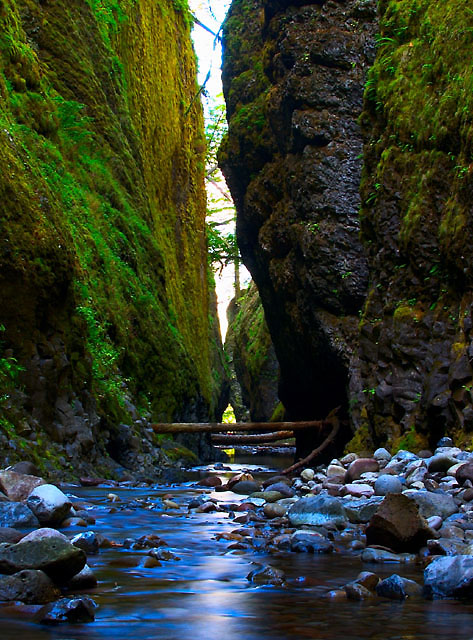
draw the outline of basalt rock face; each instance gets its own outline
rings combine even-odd
[[[369,74],[362,124],[366,138],[364,167],[361,191],[363,205],[361,211],[362,235],[368,254],[370,273],[370,287],[361,323],[360,346],[365,395],[366,428],[373,439],[403,446],[421,446],[427,439],[432,447],[444,432],[457,436],[459,443],[470,443],[473,429],[472,385],[473,373],[472,320],[473,282],[472,259],[472,219],[473,168],[471,162],[473,133],[471,85],[473,73],[463,54],[473,43],[473,16],[470,9],[461,1],[382,2],[379,47],[375,64]]]
[[[275,352],[265,319],[263,309],[256,286],[252,282],[249,287],[234,304],[232,316],[227,332],[225,343],[225,350],[234,369],[236,380],[240,387],[243,405],[248,408],[251,421],[256,422],[262,422],[270,420],[279,402],[278,389],[279,367]],[[236,411],[235,416],[239,419]]]
[[[120,435],[119,423],[126,425],[138,451],[148,420],[205,420],[219,411],[221,384],[212,384],[212,342],[219,341],[211,329],[204,221],[206,208],[203,171],[205,144],[201,111],[196,95],[195,68],[186,3],[174,0],[70,1],[9,0],[0,8],[0,208],[1,212],[0,281],[2,302],[0,312],[1,455],[10,462],[33,454],[44,462],[46,450],[53,463],[96,466]]]
[[[361,170],[362,136],[357,120],[361,112],[366,73],[374,58],[374,35],[377,29],[376,2],[355,0],[342,2],[266,2],[262,0],[234,0],[225,25],[223,79],[229,119],[229,134],[219,157],[238,209],[237,230],[242,256],[258,287],[281,369],[280,397],[291,419],[320,417],[339,405],[348,410],[348,393],[353,397],[362,396],[357,347],[358,314],[364,302],[368,284],[368,264],[359,237],[359,186]],[[352,415],[356,427],[361,419],[355,408]]]

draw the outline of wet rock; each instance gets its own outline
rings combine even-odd
[[[344,524],[347,518],[345,510],[341,501],[331,496],[322,494],[312,497],[302,498],[290,507],[287,514],[292,525],[297,526],[305,524],[314,525],[323,525],[330,522],[336,525],[340,525]]]
[[[428,526],[432,529],[435,530],[439,530],[442,525],[443,519],[439,516],[432,516],[427,519]]]
[[[218,511],[220,511],[220,508],[214,502],[210,501],[206,501],[198,507],[196,511],[200,513],[208,513]]]
[[[235,483],[230,489],[235,493],[242,495],[250,495],[260,490],[260,485],[254,481],[245,480]]]
[[[28,543],[32,541],[36,541],[41,540],[47,538],[56,538],[69,543],[69,539],[62,533],[55,529],[44,527],[33,531],[21,538],[18,544],[24,544]]]
[[[449,468],[457,464],[458,462],[455,457],[448,454],[440,453],[433,456],[430,460],[428,464],[428,470],[430,473],[441,472],[447,472]]]
[[[18,542],[23,538],[23,534],[11,527],[0,527],[0,543],[10,543],[14,544]]]
[[[198,481],[197,485],[204,487],[215,487],[223,485],[221,479],[217,476],[211,475]]]
[[[357,582],[352,582],[344,586],[344,588],[346,595],[349,600],[360,601],[372,598],[374,597],[374,593],[367,588],[361,584]]]
[[[437,444],[437,448],[442,447],[453,447],[453,440],[449,437],[445,436],[440,439]]]
[[[71,598],[62,598],[53,604],[47,605],[41,609],[36,618],[37,622],[44,624],[77,623],[89,623],[95,621],[95,611],[97,605],[92,598],[85,596]]]
[[[145,535],[135,540],[130,538],[125,540],[123,546],[126,548],[132,548],[138,550],[148,549],[166,545],[166,542],[156,534],[148,534],[150,535]],[[102,545],[100,542],[100,535],[97,536],[99,543],[101,549]]]
[[[276,491],[280,493],[284,497],[289,498],[294,497],[296,492],[284,482],[279,482],[270,485],[266,488],[265,492],[270,491]]]
[[[314,476],[315,476],[315,472],[313,469],[307,468],[302,471],[300,475],[303,481],[307,482],[313,480]]]
[[[149,556],[154,558],[160,561],[180,561],[181,558],[171,551],[167,549],[161,547],[152,549],[148,553]]]
[[[285,516],[287,512],[287,508],[283,505],[276,503],[268,503],[264,505],[263,511],[265,516],[270,519],[281,517]]]
[[[355,524],[368,523],[384,499],[379,496],[373,496],[372,498],[359,500],[351,499],[342,501],[347,516],[350,522]]]
[[[26,500],[34,488],[46,483],[43,479],[35,476],[22,474],[9,470],[0,471],[0,489],[12,502],[20,502]]]
[[[8,471],[12,471],[16,473],[25,475],[41,477],[41,473],[34,463],[27,461],[21,461],[8,468]]]
[[[380,580],[380,578],[374,573],[367,571],[362,571],[358,576],[355,581],[355,582],[360,584],[371,591],[374,591],[376,587]]]
[[[374,492],[376,496],[385,496],[391,493],[397,494],[402,492],[403,487],[402,483],[398,477],[391,475],[387,474],[383,474],[376,479],[374,487]]]
[[[27,500],[27,505],[36,516],[41,524],[57,524],[62,522],[68,515],[72,507],[72,503],[62,491],[55,486],[50,484],[43,484],[32,491]]]
[[[341,496],[349,495],[358,498],[368,498],[374,495],[374,489],[370,485],[366,484],[346,484],[340,491]]]
[[[415,501],[419,508],[419,512],[425,519],[436,515],[444,519],[457,512],[458,508],[452,496],[446,493],[426,491],[421,491],[407,490],[404,495]]]
[[[457,471],[455,476],[460,485],[464,485],[466,481],[473,482],[473,463],[469,462],[461,466]]]
[[[380,545],[398,552],[417,552],[432,535],[427,523],[419,513],[419,508],[415,501],[402,494],[388,494],[383,501],[371,519],[366,530],[367,545]]]
[[[37,518],[27,506],[21,503],[10,502],[4,503],[0,503],[0,527],[21,528],[31,528],[39,526],[39,522]]]
[[[73,545],[83,550],[86,554],[91,555],[99,553],[99,541],[94,531],[85,531],[87,532],[80,533],[74,536],[70,541]]]
[[[396,600],[405,600],[407,597],[420,596],[422,592],[422,587],[416,583],[416,582],[400,576],[396,574],[394,574],[389,577],[381,581],[376,587],[376,592],[378,596]]]
[[[108,484],[108,482],[110,482],[103,478],[93,477],[87,476],[83,476],[79,478],[79,482],[81,486],[88,487],[94,487],[98,486],[102,484]]]
[[[269,489],[263,492],[256,492],[251,494],[251,498],[260,498],[269,503],[273,503],[285,497],[284,495],[278,491],[269,490]]]
[[[373,453],[373,458],[378,461],[378,462],[383,461],[389,462],[390,461],[392,457],[388,450],[384,448],[379,448]]]
[[[228,489],[232,489],[232,488],[236,483],[244,481],[254,482],[254,479],[252,475],[248,473],[240,473],[233,476],[227,481],[227,485]]]
[[[363,550],[361,557],[362,561],[368,563],[397,563],[406,564],[413,563],[417,560],[415,554],[402,553],[398,554],[382,549],[368,547]]]
[[[58,584],[66,583],[83,568],[86,562],[86,553],[67,542],[58,538],[46,538],[13,545],[4,544],[0,545],[0,573],[13,574],[26,569],[35,569],[44,571],[52,580]]]
[[[350,483],[360,478],[363,473],[370,472],[374,472],[379,471],[379,465],[378,461],[372,458],[359,458],[351,463],[348,468],[346,472],[345,479],[345,483]]]
[[[83,518],[79,517],[69,517],[71,518],[67,518],[61,522],[59,526],[62,528],[81,527],[87,527],[87,523]]]
[[[327,554],[333,552],[333,545],[329,540],[319,533],[311,531],[299,530],[293,533],[291,537],[291,550],[297,552],[308,552],[318,554]]]
[[[251,582],[257,585],[282,585],[285,581],[285,576],[284,572],[268,565],[262,565],[255,563],[256,567],[247,575],[247,579]]]
[[[459,556],[447,556],[434,559],[427,567],[424,572],[424,595],[429,598],[443,598],[447,597],[460,598],[473,597],[473,556],[461,555]]]
[[[467,546],[461,541],[448,538],[441,538],[437,539],[432,539],[427,541],[427,545],[430,555],[438,555],[451,556],[467,554]]]
[[[97,579],[91,568],[86,564],[82,570],[74,576],[66,585],[68,590],[76,590],[89,589],[93,588],[97,586]]]
[[[48,576],[42,570],[22,570],[12,575],[0,576],[0,600],[7,601],[19,601],[29,604],[43,604],[51,602],[57,599],[61,594],[58,588]]]
[[[344,467],[337,465],[332,464],[328,466],[327,471],[327,478],[339,477],[343,477],[344,479],[346,471]]]

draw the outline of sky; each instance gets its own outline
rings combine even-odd
[[[206,96],[203,96],[204,115],[208,115],[208,110],[216,101],[221,102],[223,98],[216,99],[222,93],[221,74],[221,47],[219,42],[207,31],[196,23],[192,33],[199,67],[198,79],[199,85],[203,84],[210,70],[210,77],[206,84]],[[218,33],[232,0],[189,0],[189,6],[195,17],[212,31]],[[218,312],[222,336],[224,338],[227,328],[226,309],[234,294],[234,277],[233,268],[230,266],[215,274],[218,305]],[[249,274],[242,266],[242,286],[249,281]]]

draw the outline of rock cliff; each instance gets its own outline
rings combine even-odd
[[[368,284],[368,266],[359,235],[359,186],[361,170],[362,136],[357,120],[361,112],[365,76],[374,59],[374,36],[376,29],[376,7],[374,2],[265,2],[261,0],[234,1],[225,24],[223,77],[230,130],[219,159],[238,208],[238,237],[243,258],[258,287],[281,369],[280,396],[291,420],[324,416],[337,405],[348,411],[348,394],[361,394],[361,382],[358,375],[357,327]]]
[[[307,2],[256,0],[234,0],[225,27],[224,83],[230,130],[220,159],[238,208],[238,232],[243,257],[258,286],[281,367],[281,398],[293,418],[319,417],[337,404],[345,408],[356,436],[353,445],[363,448],[378,444],[421,448],[435,443],[444,432],[455,436],[460,444],[470,444],[473,430],[471,316],[472,290],[471,246],[472,232],[472,71],[464,57],[473,37],[473,12],[461,0],[436,1],[356,0]]]
[[[220,391],[212,377],[213,310],[209,304],[205,230],[204,154],[205,146],[201,109],[197,94],[187,1],[179,0],[73,0],[69,1],[7,0],[0,9],[0,206],[1,210],[0,281],[2,300],[0,315],[2,352],[0,359],[2,454],[9,460],[34,453],[61,465],[98,463],[102,455],[130,445],[139,450],[147,420],[203,420],[216,413]]]

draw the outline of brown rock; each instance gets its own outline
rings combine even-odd
[[[397,552],[416,552],[432,537],[432,533],[425,519],[419,515],[419,508],[415,501],[402,494],[388,494],[372,517],[366,530],[367,546],[378,545],[389,548]]]
[[[378,583],[379,583],[380,579],[376,574],[368,571],[364,571],[359,574],[355,581],[355,582],[360,584],[371,591],[375,590]]]
[[[8,498],[14,502],[20,502],[26,500],[33,489],[46,483],[43,479],[35,476],[22,474],[9,470],[4,471],[0,471],[0,489]]]
[[[26,461],[20,461],[7,470],[12,471],[16,473],[26,475],[41,477],[41,474],[38,468],[32,462]]]
[[[379,471],[379,462],[372,458],[359,458],[350,464],[347,471],[345,475],[345,483],[350,483],[357,479],[359,479],[363,473],[370,472],[374,472]]]
[[[247,481],[251,482],[255,481],[252,475],[248,473],[240,473],[233,476],[233,477],[228,480],[227,485],[228,489],[230,489],[236,484],[239,482]]]
[[[466,463],[457,469],[456,476],[456,480],[462,485],[468,480],[473,481],[473,463]]]
[[[210,475],[210,476],[203,478],[197,482],[198,485],[204,487],[214,487],[223,485],[221,480],[218,476],[214,476]]]
[[[0,543],[10,543],[15,544],[21,540],[24,535],[15,529],[10,527],[0,527]]]

